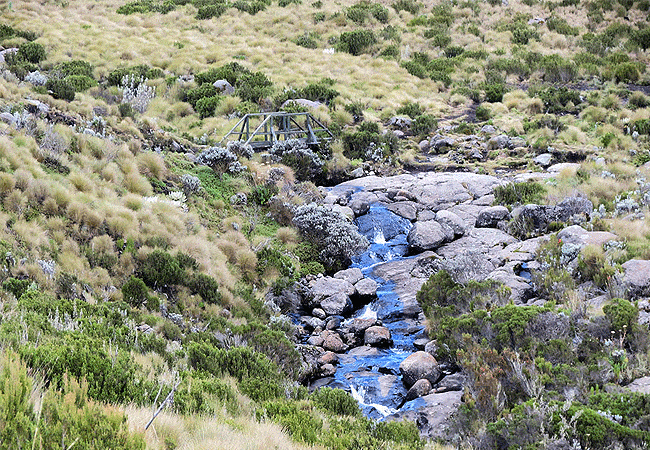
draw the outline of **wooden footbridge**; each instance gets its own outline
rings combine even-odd
[[[307,112],[291,113],[281,112],[246,114],[224,137],[220,142],[224,143],[229,140],[239,140],[251,145],[255,151],[260,151],[270,148],[277,142],[292,139],[300,139],[310,146],[319,146],[324,142],[329,142],[334,136],[324,125]]]

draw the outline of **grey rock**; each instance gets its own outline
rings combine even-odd
[[[338,294],[353,295],[355,291],[354,286],[349,281],[330,277],[321,277],[309,283],[312,295],[315,303],[320,304],[324,299]]]
[[[428,152],[430,149],[430,141],[425,139],[425,140],[420,141],[418,145],[420,150],[423,152]]]
[[[324,299],[319,303],[324,312],[329,315],[343,315],[349,312],[352,308],[352,303],[349,296],[344,292],[338,292],[333,295]]]
[[[324,377],[328,377],[333,376],[337,372],[337,368],[334,365],[330,364],[324,364],[323,366],[322,364],[320,371],[321,371],[321,375],[320,376]]]
[[[365,330],[364,337],[364,344],[375,347],[388,347],[392,344],[392,340],[390,331],[386,327],[380,326],[371,326]]]
[[[505,135],[499,135],[490,138],[487,143],[488,150],[508,148],[511,146],[511,140],[509,136]]]
[[[593,210],[593,203],[585,197],[568,197],[554,207],[554,213],[555,221],[580,223],[588,220]]]
[[[330,351],[326,351],[318,358],[317,362],[322,365],[327,364],[338,364],[339,359],[336,353]]]
[[[388,210],[404,218],[412,221],[416,219],[417,215],[417,203],[410,201],[404,201],[392,203],[386,206]]]
[[[431,138],[430,143],[430,150],[435,150],[438,154],[442,151],[446,151],[454,146],[456,142],[453,138],[449,137],[445,137],[438,134]]]
[[[650,394],[650,376],[640,378],[636,379],[626,386],[624,387],[629,391],[647,395]]]
[[[461,373],[455,373],[446,376],[442,378],[439,383],[435,384],[434,391],[437,393],[452,391],[462,391],[463,387],[467,381],[467,376]]]
[[[534,158],[533,162],[536,164],[541,166],[545,168],[550,166],[553,158],[553,155],[549,153],[543,153]]]
[[[359,268],[349,268],[335,273],[333,277],[339,279],[347,281],[353,285],[364,278],[363,274]]]
[[[557,237],[564,243],[567,243],[583,247],[587,245],[593,245],[601,247],[607,242],[614,240],[618,238],[615,234],[609,232],[599,231],[594,231],[590,232],[586,230],[578,225],[573,225],[563,229],[559,232]]]
[[[412,119],[407,116],[393,116],[388,122],[389,126],[397,128],[403,131],[409,131],[412,126]]]
[[[314,335],[316,336],[311,336],[307,339],[307,343],[310,345],[316,346],[320,346],[323,344],[324,340],[320,335]]]
[[[292,103],[308,108],[316,109],[321,106],[323,105],[323,103],[306,99],[289,99],[282,104],[282,108]]]
[[[410,401],[423,396],[428,395],[431,391],[432,387],[430,381],[426,379],[421,379],[416,381],[407,392],[405,399],[406,402]]]
[[[496,130],[494,126],[490,125],[485,125],[480,129],[481,133],[490,134],[495,134],[496,132]]]
[[[556,163],[558,164],[554,164],[547,168],[547,171],[551,173],[556,173],[556,174],[566,170],[571,171],[576,171],[580,168],[580,164],[576,163]]]
[[[510,218],[510,214],[507,208],[503,206],[493,206],[485,209],[480,212],[477,218],[475,227],[496,227],[499,222]]]
[[[319,365],[318,360],[324,352],[322,348],[312,345],[296,344],[296,349],[299,353],[301,358],[301,363],[298,375],[298,381],[303,382],[319,374]]]
[[[465,222],[456,214],[450,211],[446,210],[441,210],[436,213],[436,220],[440,223],[448,226],[453,230],[455,238],[464,235],[466,230]]]
[[[417,221],[421,221],[421,222],[433,220],[437,220],[437,214],[436,212],[431,210],[425,209],[426,210],[419,211],[417,215]]]
[[[213,83],[213,86],[218,90],[220,94],[225,95],[231,95],[235,93],[235,90],[233,86],[226,80],[221,79],[223,80],[218,80]]]
[[[358,167],[350,172],[350,175],[354,178],[359,178],[364,176],[365,174],[364,170],[362,167]]]
[[[331,317],[327,320],[325,328],[328,330],[335,330],[339,329],[341,325],[341,321],[340,317],[336,316],[332,317]]]
[[[323,340],[322,347],[326,350],[331,351],[337,353],[343,352],[349,348],[342,340],[338,333],[330,330],[325,330],[319,335]]]
[[[358,335],[363,335],[366,329],[376,324],[377,324],[377,320],[368,318],[369,319],[354,318],[350,327],[350,332],[354,333]]]
[[[451,427],[452,419],[458,412],[459,408],[462,403],[462,392],[456,391],[451,391],[442,393],[432,393],[420,398],[414,403],[419,402],[417,407],[413,408],[404,408],[395,414],[387,417],[385,420],[389,421],[394,420],[409,420],[415,422],[420,430],[420,435],[427,439],[448,441],[454,437],[454,433]]]
[[[650,297],[650,260],[640,260],[632,259],[623,264],[622,266],[624,270],[623,283],[629,298],[634,299],[641,297]]]
[[[312,315],[317,318],[323,320],[327,317],[327,315],[323,309],[319,308],[314,308],[312,311]]]
[[[320,319],[316,317],[308,316],[302,316],[300,319],[302,324],[308,329],[311,329],[324,328],[325,324],[324,320]]]
[[[413,342],[414,347],[419,350],[425,350],[426,344],[427,344],[431,341],[428,338],[424,337],[416,339]]]
[[[409,356],[400,364],[399,368],[405,385],[409,388],[415,384],[415,382],[421,379],[426,379],[433,384],[438,381],[441,373],[436,359],[429,353],[422,351],[418,351]]]
[[[410,231],[407,237],[407,241],[410,247],[415,251],[434,250],[443,244],[448,241],[448,237],[439,222],[435,221],[428,221],[422,222],[418,221]]]
[[[356,283],[354,286],[356,291],[356,294],[362,297],[375,297],[377,293],[378,286],[377,282],[369,278],[364,278]]]
[[[516,305],[525,303],[533,294],[533,289],[529,282],[525,278],[518,276],[512,272],[504,268],[501,268],[494,271],[487,276],[488,279],[500,282],[511,290],[510,300]]]
[[[353,212],[356,217],[366,214],[370,209],[370,202],[366,200],[360,199],[355,199],[350,202],[348,206],[352,209]]]
[[[16,119],[13,115],[13,114],[7,112],[4,112],[0,113],[0,120],[10,125],[14,125],[16,123]]]
[[[510,148],[516,149],[517,148],[526,148],[527,146],[526,140],[520,137],[512,137],[510,141]]]

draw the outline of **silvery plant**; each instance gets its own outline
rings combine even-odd
[[[320,259],[326,264],[332,266],[349,261],[351,257],[365,250],[369,244],[368,240],[358,232],[357,227],[341,214],[325,207],[313,203],[295,208],[293,223],[305,237],[316,244],[320,250]]]
[[[151,101],[155,96],[155,87],[147,86],[147,78],[137,78],[133,75],[126,75],[122,80],[122,102],[130,104],[134,110],[140,113],[144,113],[147,109]]]

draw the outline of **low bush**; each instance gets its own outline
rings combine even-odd
[[[494,204],[509,206],[522,205],[541,202],[543,200],[546,190],[543,185],[538,182],[528,181],[529,182],[511,183],[501,186],[497,186],[494,190],[495,199]]]
[[[136,271],[136,275],[148,286],[154,288],[162,288],[174,285],[182,284],[185,274],[175,258],[171,255],[161,250],[154,250],[141,261]]]
[[[312,393],[310,397],[311,401],[320,409],[337,415],[342,415],[356,417],[361,417],[361,411],[357,402],[350,394],[340,389],[334,389],[325,387],[317,390]]]
[[[51,78],[46,82],[45,87],[51,94],[54,98],[69,101],[73,101],[75,97],[75,87],[69,80],[65,79],[59,79]]]
[[[340,35],[338,47],[340,51],[346,52],[356,56],[368,50],[372,46],[378,42],[377,38],[374,32],[370,30],[361,29],[352,31],[344,32]]]
[[[129,280],[122,286],[122,292],[124,301],[135,307],[140,307],[148,301],[149,297],[148,289],[144,281],[131,275]]]

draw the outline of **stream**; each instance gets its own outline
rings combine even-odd
[[[353,348],[339,357],[339,368],[334,376],[323,380],[321,385],[339,388],[349,391],[358,402],[366,416],[376,419],[381,419],[395,413],[402,404],[407,391],[402,382],[399,370],[399,366],[406,357],[415,351],[414,340],[422,335],[424,328],[422,324],[412,319],[405,318],[402,312],[402,304],[394,290],[394,285],[374,275],[374,268],[381,263],[407,258],[408,246],[406,237],[412,226],[410,221],[399,216],[379,205],[373,205],[367,214],[359,217],[355,220],[361,234],[368,238],[370,246],[364,253],[355,257],[351,266],[359,268],[366,277],[374,279],[379,285],[376,299],[356,311],[344,323],[348,323],[357,318],[377,318],[390,330],[393,346],[384,349],[365,346]]]

